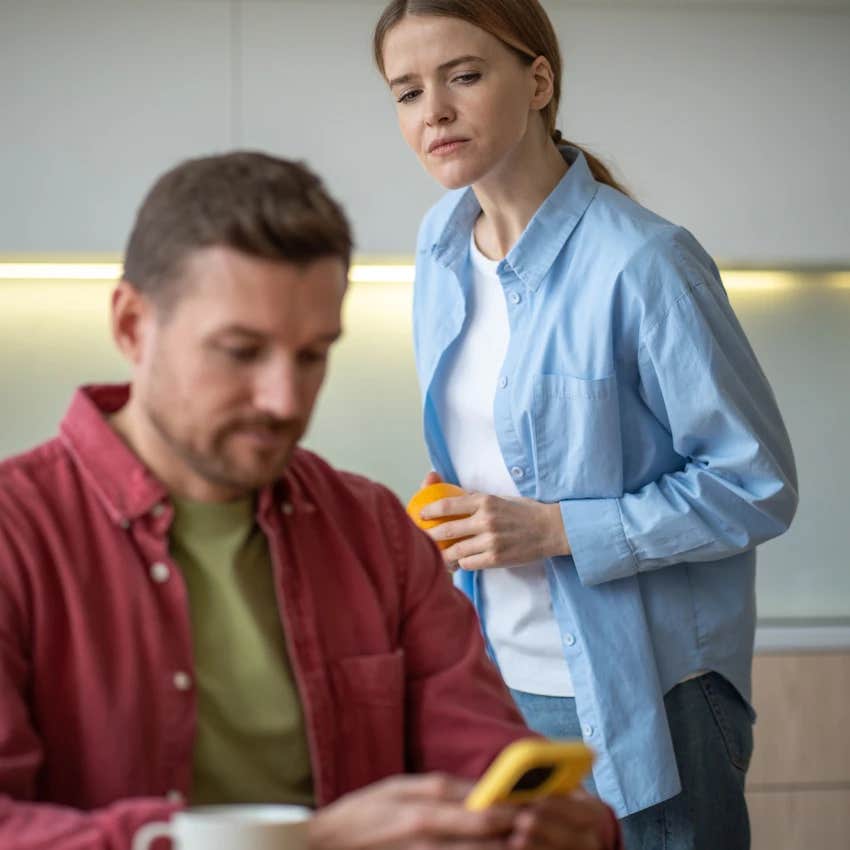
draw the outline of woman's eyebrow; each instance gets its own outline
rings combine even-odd
[[[485,60],[481,57],[470,54],[468,54],[450,60],[442,64],[438,67],[438,71],[444,72],[458,65],[471,61],[485,62]],[[390,80],[389,85],[392,88],[398,85],[404,84],[409,82],[417,76],[415,74],[409,73]]]

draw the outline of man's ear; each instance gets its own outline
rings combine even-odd
[[[532,109],[541,110],[546,107],[554,95],[554,74],[549,60],[543,56],[538,56],[532,64],[531,69],[534,86],[531,105]]]
[[[114,341],[121,352],[131,364],[136,365],[140,362],[144,348],[147,334],[151,332],[154,316],[154,308],[150,300],[130,283],[121,279],[112,294],[111,305],[111,328]]]

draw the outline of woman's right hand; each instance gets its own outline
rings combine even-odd
[[[430,485],[443,482],[443,480],[438,473],[432,470],[425,477],[420,485],[420,489]]]

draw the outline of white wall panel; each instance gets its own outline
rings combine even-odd
[[[380,0],[145,0],[5,0],[0,6],[0,185],[7,200],[0,208],[0,252],[121,250],[133,208],[154,175],[180,158],[238,144],[309,159],[351,211],[362,252],[410,253],[420,216],[439,193],[397,135],[392,102],[371,64],[370,37]],[[563,129],[610,159],[643,202],[690,228],[720,260],[746,263],[833,264],[850,263],[850,171],[845,152],[850,130],[850,3],[782,2],[641,2],[570,3],[547,3],[562,39],[566,60]]]
[[[395,122],[395,105],[371,59],[371,32],[381,4],[354,2],[349,3],[269,2],[265,0],[248,0],[243,5],[244,119],[243,144],[310,161],[344,203],[355,225],[359,251],[370,253],[413,253],[419,218],[441,194],[402,141]]]
[[[230,146],[230,92],[229,86],[230,4],[205,0],[145,0],[1,0],[0,11],[0,252],[113,252],[123,249],[135,209],[154,177],[181,158]]]

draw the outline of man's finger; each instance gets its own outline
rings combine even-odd
[[[424,801],[416,805],[412,804],[402,818],[405,824],[405,831],[412,836],[446,840],[469,839],[483,839],[509,835],[513,829],[515,816],[513,812],[495,808],[476,812],[467,810],[462,804],[444,802]]]
[[[463,802],[474,784],[472,781],[438,772],[425,774],[393,776],[379,783],[403,798],[427,799],[459,803]]]

